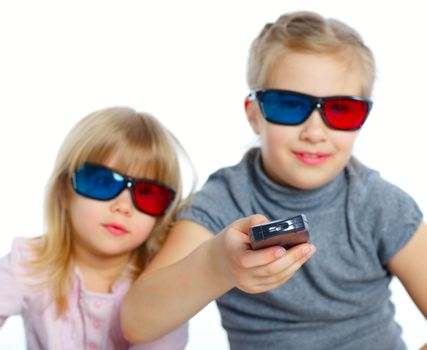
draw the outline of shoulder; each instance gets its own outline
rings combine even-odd
[[[372,169],[359,163],[359,168],[356,172],[351,166],[348,168],[349,184],[349,199],[354,209],[363,212],[364,216],[374,215],[376,216],[381,215],[386,219],[390,219],[394,216],[406,215],[411,216],[417,220],[421,220],[422,214],[420,209],[414,198],[401,188],[383,178],[378,171]]]
[[[238,202],[246,201],[247,197],[250,192],[249,189],[253,187],[256,176],[255,173],[256,163],[260,161],[259,149],[250,149],[243,157],[240,162],[232,166],[222,168],[211,174],[206,182],[197,194],[196,197],[201,197],[205,200],[212,200],[217,203],[221,203],[229,201]]]
[[[21,237],[18,237],[13,240],[11,247],[10,253],[6,257],[12,265],[20,266],[25,265],[26,262],[30,261],[34,257],[33,246],[33,242],[35,243],[37,242],[33,239]]]
[[[378,253],[382,262],[385,263],[415,234],[422,220],[423,216],[421,209],[413,198],[406,192],[396,185],[386,180],[380,176],[379,172],[360,164],[357,173],[353,172],[354,169],[349,169],[350,178],[349,183],[349,202],[351,214],[357,219],[357,223],[365,230],[369,230],[376,245]]]
[[[213,183],[221,183],[230,187],[241,186],[242,182],[247,182],[251,177],[254,170],[255,163],[259,160],[259,154],[258,149],[251,149],[244,155],[240,162],[234,165],[226,167],[221,168],[210,175],[204,187]]]
[[[360,163],[351,163],[347,168],[349,179],[350,189],[357,198],[364,202],[368,201],[372,202],[373,205],[381,207],[389,207],[393,205],[403,206],[408,205],[410,206],[415,205],[414,199],[400,187],[384,179],[379,172]]]
[[[30,244],[29,245],[30,240],[25,238],[16,238],[12,244],[11,251],[7,255],[0,259],[0,283],[1,287],[0,292],[0,314],[5,317],[16,314],[22,313],[24,309],[24,300],[29,290],[26,286],[34,280],[34,277],[30,276],[27,263],[31,258],[32,254]]]
[[[7,270],[10,279],[13,276],[17,283],[24,284],[30,284],[37,283],[39,278],[31,273],[30,265],[36,256],[35,248],[40,242],[38,238],[30,238],[18,237],[13,240],[10,252],[0,260],[0,265],[4,274]]]
[[[248,204],[251,193],[250,189],[254,187],[254,165],[257,160],[257,148],[247,152],[240,162],[232,166],[222,168],[210,175],[206,182],[202,187],[193,197],[190,205],[179,214],[177,218],[194,221],[209,229],[212,232],[218,232],[237,218],[245,215],[245,208],[242,207]]]

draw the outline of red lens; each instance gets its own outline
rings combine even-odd
[[[365,101],[349,99],[332,99],[324,101],[324,113],[327,120],[331,127],[338,129],[345,130],[354,130],[359,129],[365,120],[368,114],[368,105]]]
[[[136,205],[140,210],[148,214],[153,215],[160,215],[164,214],[174,198],[174,192],[170,189],[164,186],[155,183],[147,182],[136,182],[134,186],[134,194]]]

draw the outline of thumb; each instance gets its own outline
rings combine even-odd
[[[268,222],[269,220],[263,215],[259,214],[255,214],[255,215],[248,216],[235,221],[230,226],[231,229],[242,232],[246,234],[250,233],[249,232],[250,227]]]

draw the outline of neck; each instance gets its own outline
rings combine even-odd
[[[112,285],[117,280],[129,261],[132,253],[126,255],[117,257],[105,256],[96,256],[88,252],[83,251],[80,249],[74,249],[74,261],[81,272],[85,288],[90,291],[94,292],[107,293],[111,292]]]

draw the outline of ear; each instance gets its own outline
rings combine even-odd
[[[245,110],[247,118],[248,121],[251,126],[254,133],[258,135],[260,132],[260,114],[261,112],[258,105],[257,101],[252,101],[247,97],[246,96],[244,103]]]

